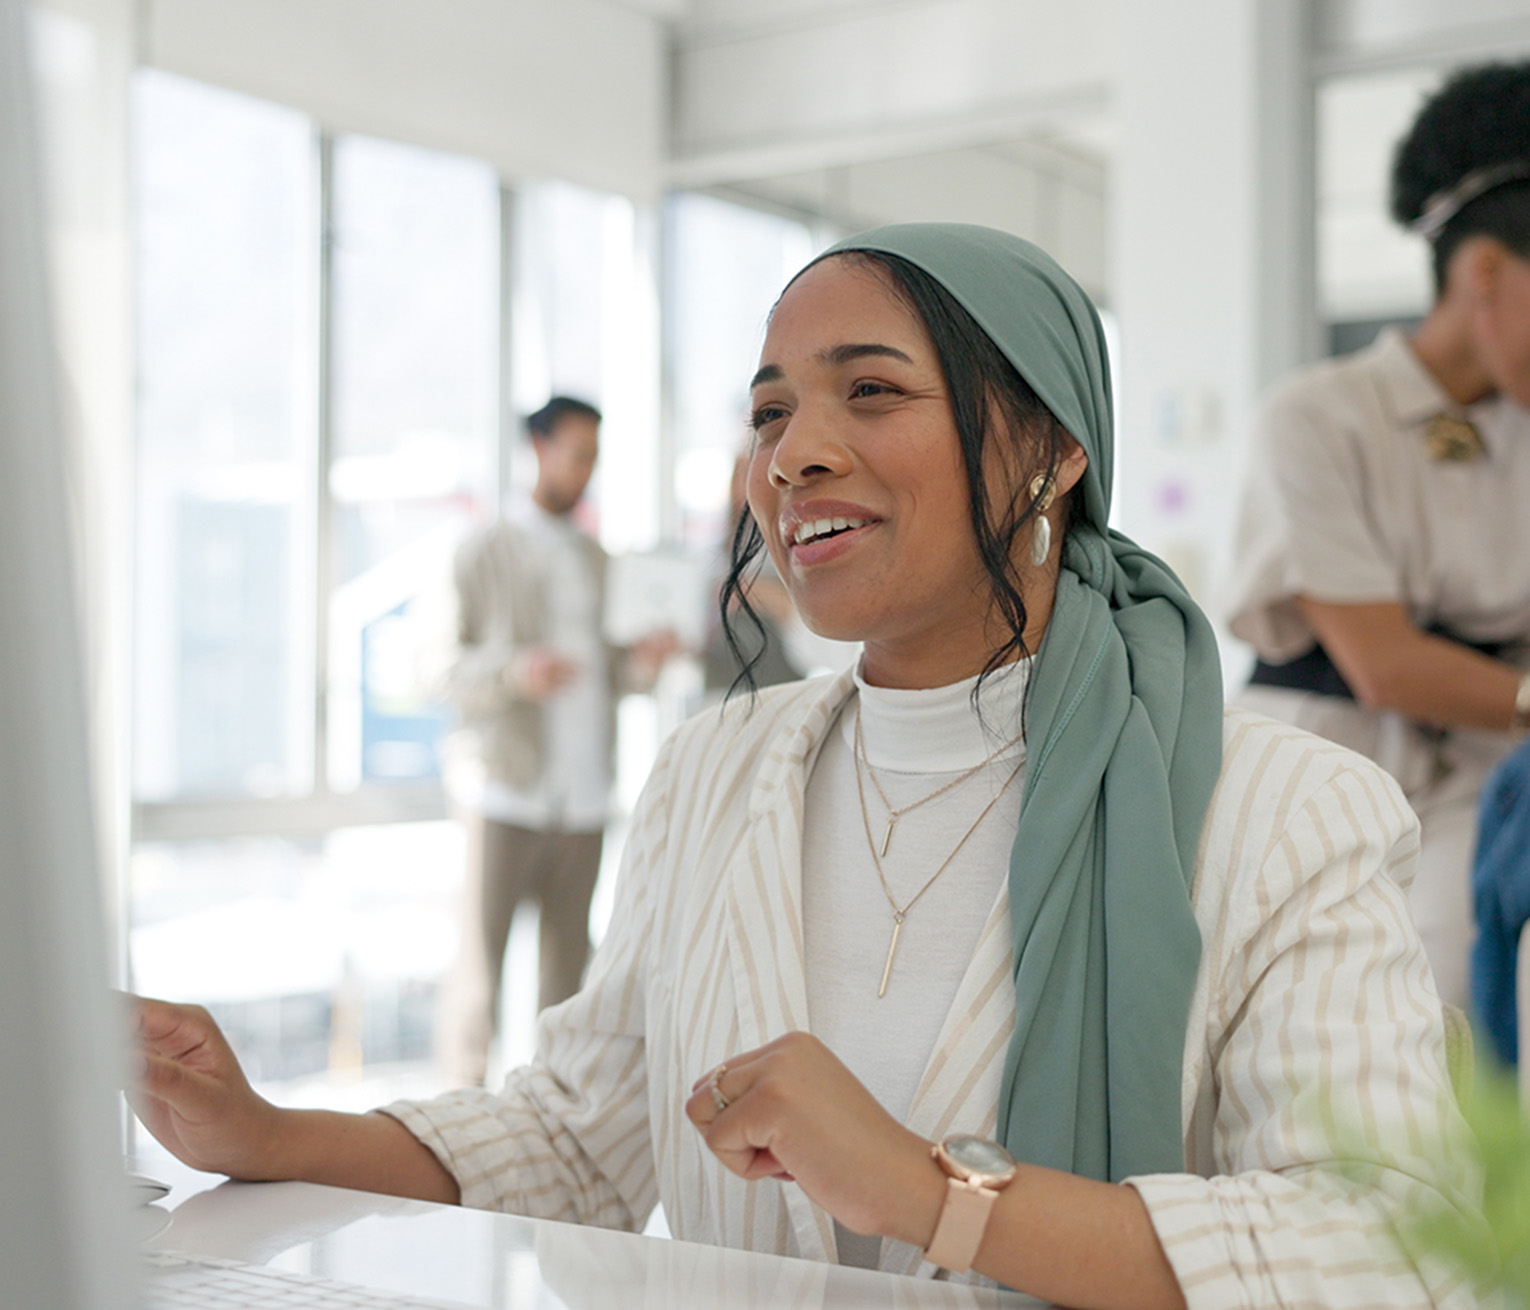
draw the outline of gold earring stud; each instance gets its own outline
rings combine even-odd
[[[1052,534],[1050,521],[1044,516],[1053,501],[1053,489],[1047,475],[1037,475],[1028,486],[1036,511],[1030,546],[1030,556],[1033,566],[1040,567],[1045,564],[1050,554]]]

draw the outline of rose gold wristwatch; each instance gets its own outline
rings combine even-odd
[[[967,1272],[978,1253],[998,1193],[1014,1179],[1018,1164],[1002,1145],[984,1138],[967,1135],[953,1135],[933,1146],[930,1153],[948,1175],[948,1189],[937,1227],[925,1254],[930,1262],[956,1273]]]

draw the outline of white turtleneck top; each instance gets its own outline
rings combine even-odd
[[[975,679],[931,690],[894,690],[867,685],[857,673],[858,696],[849,700],[822,748],[807,786],[803,851],[803,893],[807,996],[812,1029],[896,1119],[903,1121],[986,920],[1005,884],[1024,782],[1024,745],[1018,738],[1027,661],[993,673],[982,685],[979,715],[971,702]],[[948,858],[955,855],[905,915],[884,996],[877,997],[894,926],[894,913],[879,879],[872,843],[879,853],[887,827],[888,803],[902,810],[997,753],[990,763],[945,792],[901,814],[880,865],[896,904],[904,908]],[[877,1267],[881,1239],[856,1235],[836,1225],[840,1263]],[[855,741],[858,713],[864,751],[858,792]]]

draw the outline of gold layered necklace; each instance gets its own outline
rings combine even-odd
[[[900,908],[889,886],[880,859],[886,852],[896,818],[950,790],[973,776],[1018,742],[1019,738],[1007,743],[981,763],[927,796],[896,811],[888,804],[890,818],[880,851],[873,837],[867,809],[862,774],[864,752],[861,732],[860,709],[857,705],[854,760],[858,795],[865,834],[880,884],[893,915],[893,929],[877,995],[880,1000],[885,994],[903,923],[914,906],[946,870],[982,822],[1002,797],[1024,764],[1023,756],[947,857],[911,898]],[[885,805],[887,800],[869,763],[866,759],[864,765]]]
[[[990,765],[1022,740],[1020,734],[1006,742],[982,761],[928,795],[901,807],[894,807],[879,782],[865,754],[860,704],[857,704],[854,739],[857,767],[857,779],[860,786],[860,767],[863,760],[877,794],[887,811],[887,821],[879,853],[882,858],[887,855],[896,825],[901,817],[956,788]],[[863,820],[865,817],[864,796],[862,798]]]

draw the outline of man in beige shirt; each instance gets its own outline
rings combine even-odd
[[[438,1044],[448,1075],[465,1084],[482,1083],[496,1023],[504,952],[514,911],[524,900],[538,903],[540,915],[540,1009],[558,1003],[578,989],[589,952],[588,918],[608,813],[618,672],[649,682],[670,647],[650,641],[627,653],[608,647],[601,633],[607,556],[573,520],[599,454],[600,411],[580,400],[556,396],[526,420],[538,473],[531,495],[513,500],[502,519],[465,540],[454,559],[455,645],[441,684],[462,720],[454,741],[454,793],[466,816],[469,851],[458,962],[446,984]]]

